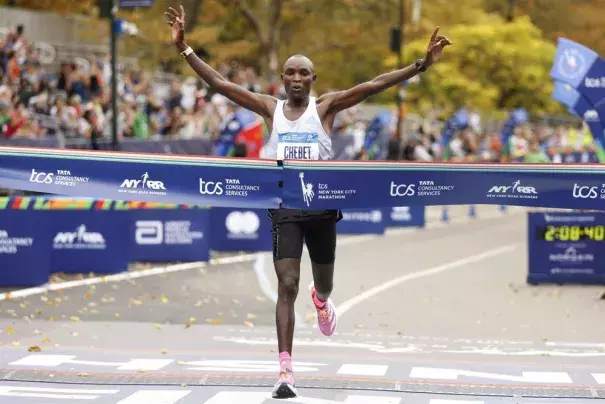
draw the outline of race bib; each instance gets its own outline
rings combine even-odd
[[[318,135],[315,133],[284,133],[278,135],[277,156],[277,160],[319,160],[319,150]]]

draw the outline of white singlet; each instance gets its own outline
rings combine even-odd
[[[295,121],[291,121],[286,118],[283,111],[285,100],[278,100],[273,118],[273,126],[270,138],[265,148],[264,153],[266,158],[280,160],[329,160],[331,157],[331,139],[324,130],[316,108],[316,101],[315,97],[310,97],[308,107],[301,117]]]

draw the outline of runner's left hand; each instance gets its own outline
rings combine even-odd
[[[431,37],[430,42],[428,46],[426,55],[425,57],[424,66],[428,67],[440,60],[443,50],[447,46],[453,44],[446,36],[438,35],[439,27],[437,27],[433,33]]]

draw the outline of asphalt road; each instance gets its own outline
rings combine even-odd
[[[493,207],[479,207],[477,219],[468,219],[466,207],[453,207],[450,224],[439,221],[439,208],[429,209],[427,229],[397,229],[384,236],[342,237],[339,241],[333,299],[339,309],[339,330],[331,339],[320,335],[307,287],[312,275],[307,256],[301,270],[301,290],[295,307],[298,316],[293,359],[301,396],[292,402],[317,404],[340,403],[524,403],[541,402],[582,403],[605,395],[605,328],[598,326],[605,313],[605,301],[599,299],[603,287],[531,286],[525,283],[527,269],[526,218],[522,209],[512,209],[504,214]],[[187,404],[271,403],[268,393],[277,373],[274,315],[275,279],[269,253],[242,257],[239,262],[201,267],[194,265],[167,268],[145,276],[126,276],[115,282],[95,280],[93,285],[63,284],[69,287],[49,292],[32,290],[29,296],[0,301],[0,403],[59,403],[66,402]]]

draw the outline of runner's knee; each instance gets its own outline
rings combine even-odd
[[[298,293],[299,287],[299,276],[296,274],[287,274],[278,278],[278,293],[281,295],[285,295],[291,297],[296,297]]]

